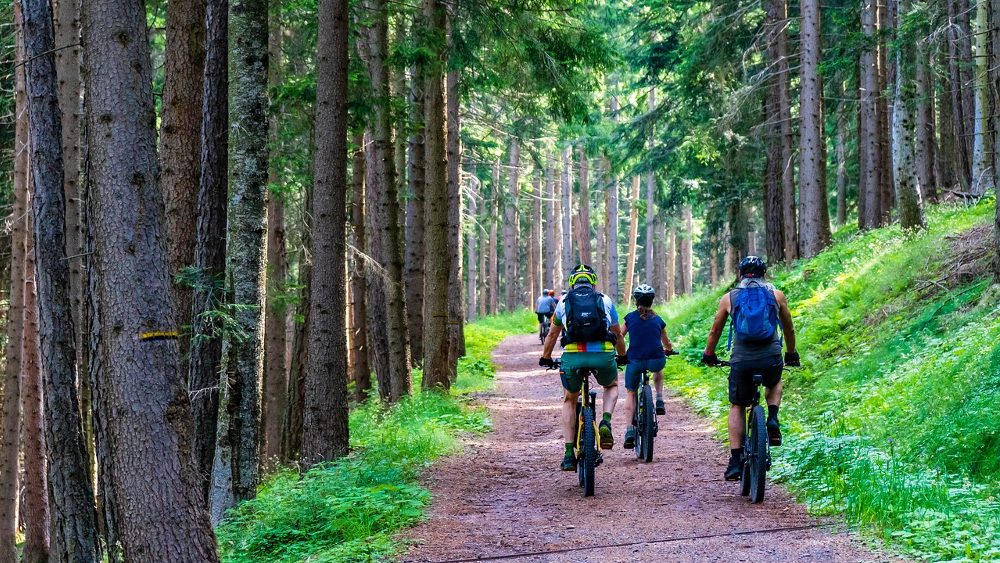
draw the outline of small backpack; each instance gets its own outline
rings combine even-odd
[[[780,326],[778,319],[778,308],[776,300],[771,290],[762,283],[756,280],[750,280],[746,287],[736,290],[736,295],[731,305],[731,317],[729,341],[727,349],[732,348],[733,332],[740,341],[754,343],[770,341]]]
[[[575,343],[600,342],[608,340],[609,328],[603,304],[603,295],[588,286],[582,286],[570,291],[565,297],[565,315],[566,335],[562,344]]]

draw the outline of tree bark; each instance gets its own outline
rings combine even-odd
[[[653,243],[654,252],[660,259],[654,261],[654,277],[657,283],[654,287],[662,302],[669,302],[672,298],[672,294],[668,289],[667,279],[668,273],[668,265],[673,268],[673,259],[668,252],[666,247],[667,243],[666,225],[663,217],[659,217],[655,224],[655,231]]]
[[[612,174],[610,162],[606,159],[605,164],[606,171],[609,175],[611,181],[608,186],[607,231],[608,292],[609,297],[616,303],[620,300],[620,283],[619,230],[619,178],[617,173]],[[617,115],[618,107],[617,97],[613,97],[612,110]]]
[[[542,283],[539,279],[540,269],[535,268],[541,261],[536,248],[536,243],[539,239],[539,231],[538,218],[541,214],[539,205],[540,179],[536,172],[533,179],[530,202],[531,206],[527,240],[527,261],[525,270],[528,289],[525,299],[524,306],[531,308],[534,304],[534,300],[540,292]]]
[[[352,371],[355,384],[355,398],[359,403],[367,400],[371,387],[371,371],[369,361],[369,352],[368,337],[365,262],[363,254],[365,250],[365,188],[366,164],[363,135],[357,134],[354,138],[354,143],[357,147],[353,156],[352,231],[354,240],[353,263],[353,272],[350,282],[353,301],[352,314],[352,345],[351,356],[353,360]]]
[[[955,141],[955,151],[957,178],[966,191],[971,184],[971,173],[969,143],[969,137],[966,127],[966,97],[964,93],[967,88],[965,67],[966,63],[964,44],[969,38],[965,34],[967,25],[963,26],[961,21],[969,22],[968,13],[960,8],[961,0],[946,0],[947,4],[949,24],[947,38],[950,77],[951,85],[950,94],[952,117],[951,132]]]
[[[459,72],[451,69],[446,76],[447,85],[446,98],[448,214],[448,249],[451,260],[451,267],[449,273],[448,302],[449,320],[448,324],[449,340],[449,375],[453,383],[457,380],[457,363],[459,358],[465,355],[464,330],[464,300],[462,284],[463,278],[463,255],[462,250],[463,210],[461,185],[462,153],[459,96]],[[448,50],[452,50],[451,27],[451,13],[446,20]]]
[[[879,228],[883,223],[882,202],[881,198],[882,186],[882,161],[878,105],[878,59],[875,45],[877,30],[876,6],[874,0],[862,0],[861,19],[862,31],[870,45],[860,53],[859,114],[859,148],[861,181],[864,187],[864,213],[859,215],[859,229]]]
[[[573,197],[572,151],[570,147],[565,147],[562,155],[563,165],[561,206],[562,232],[562,266],[557,273],[556,283],[563,284],[566,280],[569,269],[573,267],[573,207],[572,203]]]
[[[288,273],[287,254],[285,238],[285,205],[281,189],[268,192],[267,209],[268,226],[267,235],[267,307],[265,315],[265,369],[263,411],[262,419],[264,424],[262,454],[265,467],[275,467],[280,461],[280,451],[283,417],[287,407],[286,328],[287,310],[284,297]],[[271,7],[268,45],[269,67],[269,88],[277,88],[282,84],[282,42],[283,28],[280,16],[280,8]],[[271,156],[268,168],[268,186],[283,186],[281,173],[275,162],[279,155],[279,126],[280,110],[272,108],[269,123],[269,137],[271,145]]]
[[[0,428],[0,563],[17,563],[16,551],[20,489],[19,478],[20,425],[22,402],[22,349],[24,322],[25,278],[25,248],[27,229],[28,185],[28,120],[24,70],[24,56],[21,7],[20,2],[14,2],[15,22],[15,109],[16,115],[14,141],[13,186],[13,201],[11,232],[10,293],[6,327],[7,336],[2,394],[2,422]]]
[[[931,66],[932,59],[927,50],[927,45],[922,41],[917,41],[915,71],[916,121],[916,154],[917,178],[919,182],[921,199],[925,202],[936,201],[937,188],[935,174],[937,155],[934,125],[934,102],[935,96],[933,74]],[[900,74],[904,65],[899,64]]]
[[[468,322],[475,322],[478,308],[481,303],[477,294],[479,270],[477,251],[479,222],[477,218],[477,199],[482,206],[482,198],[478,191],[479,184],[474,163],[469,182],[468,215],[471,221],[472,225],[468,232],[466,244],[468,267],[467,292],[467,314],[466,318]]]
[[[783,0],[765,2],[765,25],[768,32],[767,54],[769,63],[774,67],[773,75],[769,78],[764,106],[766,153],[763,183],[764,187],[763,199],[766,237],[766,250],[768,261],[781,262],[785,260],[785,217],[787,210],[785,204],[786,178],[791,180],[791,191],[794,195],[794,174],[785,174],[787,166],[785,120],[791,118],[780,112],[788,106],[782,102],[781,95],[788,92],[787,33],[787,6]]]
[[[973,84],[974,80],[975,62],[973,58],[973,44],[975,39],[972,30],[972,15],[975,11],[975,6],[970,7],[969,0],[958,0],[958,8],[955,19],[958,29],[957,45],[959,49],[959,74],[962,86],[960,90],[961,96],[963,124],[963,135],[958,139],[964,143],[967,158],[965,174],[969,180],[965,187],[970,190],[975,179],[972,173],[974,155],[975,91]]]
[[[556,270],[557,241],[556,232],[557,225],[556,218],[556,212],[557,204],[555,200],[555,156],[549,151],[546,164],[545,191],[545,234],[544,241],[545,271],[543,277],[543,285],[547,288],[553,288],[557,277]]]
[[[654,212],[654,201],[656,184],[654,171],[652,169],[647,173],[646,184],[646,210],[645,217],[646,223],[645,246],[645,265],[644,270],[645,282],[655,288],[659,288],[658,279],[655,274],[654,257],[654,243],[656,224],[656,220]],[[648,110],[650,114],[655,110],[655,89],[651,88],[649,93]],[[651,130],[648,142],[649,151],[653,151],[654,143],[654,132]]]
[[[504,208],[503,236],[504,240],[504,259],[505,309],[509,312],[515,310],[517,303],[516,285],[518,256],[516,223],[520,158],[520,146],[517,138],[512,138],[510,148],[510,171],[508,193]]]
[[[669,230],[666,240],[667,251],[666,254],[667,258],[665,268],[665,275],[668,301],[675,296],[678,295],[677,270],[678,261],[676,229],[675,225],[671,224]]]
[[[167,4],[161,122],[159,130],[161,179],[165,202],[165,230],[171,274],[176,275],[180,270],[193,264],[197,233],[197,216],[190,211],[196,208],[200,182],[201,128],[203,89],[190,86],[200,84],[204,74],[206,0],[173,0]],[[176,282],[171,285],[178,327],[185,327],[191,325],[192,291],[189,284]],[[189,341],[183,333],[179,341],[182,357],[187,353]]]
[[[408,196],[406,200],[406,224],[405,295],[407,323],[411,353],[414,364],[422,365],[424,358],[423,345],[424,263],[425,248],[424,241],[425,175],[426,171],[424,137],[424,80],[423,63],[418,60],[412,70],[409,119],[413,130],[408,140],[409,150],[407,165]],[[422,28],[420,11],[415,12],[413,24],[414,30]]]
[[[550,269],[552,277],[550,286],[554,291],[557,286],[561,285],[561,279],[563,275],[562,248],[563,244],[562,225],[561,188],[562,172],[559,168],[557,162],[553,184],[553,192],[551,200],[549,204],[552,208],[552,220],[550,229],[553,235],[552,247],[550,251],[553,258],[553,263]]]
[[[794,134],[792,128],[791,101],[791,74],[788,61],[788,27],[787,4],[784,0],[772,0],[766,10],[771,24],[772,36],[769,42],[769,53],[775,67],[774,87],[777,99],[776,118],[780,142],[780,161],[778,165],[781,181],[781,200],[784,251],[782,259],[790,263],[799,257],[799,241],[797,228],[795,172],[793,159],[794,153]]]
[[[453,359],[450,354],[448,323],[449,316],[448,299],[450,272],[452,267],[448,241],[448,220],[449,214],[446,111],[447,106],[444,86],[446,7],[441,0],[425,0],[423,8],[427,29],[426,46],[437,55],[424,68],[425,118],[425,248],[424,265],[425,275],[424,298],[424,355],[423,389],[450,389],[450,374]],[[508,306],[512,309],[514,304],[512,292],[508,290]],[[507,255],[507,264],[512,263]]]
[[[219,396],[218,392],[222,353],[221,325],[211,313],[219,309],[224,301],[223,293],[226,258],[226,228],[228,185],[228,133],[229,129],[228,84],[228,0],[208,0],[206,8],[206,58],[202,81],[203,95],[201,134],[201,172],[199,182],[197,209],[197,232],[194,261],[195,284],[191,310],[192,334],[187,374],[193,418],[194,440],[193,455],[199,474],[204,502],[208,506],[215,449]]]
[[[1000,3],[994,1],[989,3],[989,30],[988,53],[989,57],[988,66],[989,70],[988,77],[991,109],[990,122],[994,144],[996,148],[998,127],[1000,127],[1000,112],[996,108],[1000,107]],[[994,249],[1000,249],[1000,198],[995,202],[994,225]],[[994,176],[994,186],[1000,186],[1000,151],[994,150],[992,154],[992,172]],[[994,252],[992,266],[994,283],[1000,280],[1000,252]]]
[[[800,111],[800,198],[802,219],[801,232],[801,255],[810,259],[831,244],[831,236],[826,185],[826,147],[823,116],[823,85],[820,65],[822,60],[821,21],[821,12],[819,0],[805,0],[802,4],[801,52],[802,66]]]
[[[987,24],[987,14],[988,10],[986,2],[977,2],[976,7],[976,17],[973,29],[974,37],[974,58],[975,62],[973,86],[974,104],[974,131],[972,169],[972,183],[969,191],[975,196],[982,195],[993,189],[993,174],[989,171],[992,148],[989,137],[989,122],[988,92],[987,35],[989,31]]]
[[[904,40],[896,50],[897,70],[893,111],[893,154],[895,187],[900,209],[900,224],[903,229],[921,228],[925,226],[919,197],[920,187],[918,183],[918,173],[913,144],[913,88],[904,62],[913,58],[913,49],[906,45]],[[903,34],[902,22],[908,10],[908,0],[899,0],[898,32]]]
[[[843,98],[846,98],[846,84],[840,81],[840,92],[842,100],[837,106],[836,117],[836,152],[837,170],[836,175],[837,197],[837,225],[842,226],[846,224],[847,218],[847,179],[846,146],[846,132],[847,120]]]
[[[634,288],[633,283],[635,279],[635,271],[637,248],[638,224],[638,207],[640,186],[641,180],[638,175],[633,178],[630,203],[629,242],[627,258],[625,289],[626,293],[626,302],[631,299],[631,293]]]
[[[311,315],[311,264],[306,261],[300,266],[299,283],[302,287],[299,305],[299,309],[302,320],[296,324],[293,340],[291,362],[288,381],[288,405],[283,423],[282,448],[282,458],[287,461],[299,459],[302,445],[305,402],[305,387],[306,373],[309,363],[309,323]],[[308,248],[308,228],[312,222],[307,219],[303,246]],[[307,198],[309,202],[308,207],[312,209],[311,194]]]
[[[100,464],[110,482],[108,501],[114,510],[114,526],[130,563],[218,562],[215,542],[193,464],[190,407],[181,372],[167,258],[162,238],[164,202],[156,180],[157,170],[151,60],[144,36],[146,25],[143,6],[116,0],[83,3],[83,39],[88,48],[85,58],[85,86],[88,96],[86,121],[93,237],[99,354],[95,368],[97,382],[94,393],[105,446]]]
[[[886,0],[885,4],[877,3],[877,14],[876,18],[880,39],[877,50],[877,82],[879,95],[877,101],[878,121],[880,130],[881,172],[881,225],[888,225],[892,219],[892,212],[895,207],[895,186],[893,177],[891,123],[892,110],[887,92],[890,84],[895,84],[895,64],[889,64],[888,47],[895,33],[893,22],[895,17],[895,0]]]
[[[941,87],[931,91],[937,100],[937,122],[934,127],[939,133],[939,143],[935,151],[936,160],[939,172],[939,187],[943,189],[948,188],[953,188],[957,182],[956,169],[960,160],[958,153],[958,144],[955,140],[953,94],[954,86],[949,73],[945,70],[939,74],[941,81]],[[951,66],[947,51],[938,54],[937,65],[946,69]],[[930,69],[931,73],[936,73],[933,64]],[[949,40],[949,50],[954,48]]]
[[[684,228],[684,236],[680,239],[679,276],[678,284],[679,286],[679,293],[683,295],[691,295],[693,292],[693,265],[692,261],[693,253],[693,220],[692,209],[690,205],[684,205],[682,209],[682,217]]]
[[[346,325],[346,265],[345,240],[347,177],[348,21],[349,9],[347,0],[322,0],[319,5],[319,35],[317,50],[317,105],[316,122],[324,125],[316,130],[315,174],[313,203],[311,311],[309,329],[309,361],[305,379],[305,402],[301,459],[305,468],[345,455],[349,448]],[[395,176],[386,174],[386,192],[394,196]],[[396,213],[387,214],[387,230],[396,225]],[[382,23],[382,45],[386,42],[386,24]],[[385,157],[392,158],[391,147]],[[380,87],[387,89],[387,80]]]
[[[484,223],[488,221],[492,224],[492,214],[487,215],[487,195],[483,186],[477,179],[478,193],[478,219],[475,223],[475,228],[482,231],[482,237],[479,243],[479,274],[476,286],[478,293],[478,302],[479,316],[483,317],[488,314],[489,288],[487,261],[489,238]],[[494,256],[491,260],[495,260]]]
[[[489,314],[497,314],[499,310],[498,304],[500,287],[499,280],[498,257],[498,227],[499,217],[497,201],[501,192],[500,183],[500,161],[498,160],[493,164],[489,208],[489,220],[490,224],[489,243],[489,277],[487,285],[489,292]]]
[[[580,228],[576,230],[577,245],[579,250],[580,263],[589,265],[593,265],[593,259],[591,243],[590,200],[589,163],[585,147],[582,143],[579,148],[580,175],[579,180],[579,218]]]
[[[48,563],[50,555],[50,535],[51,523],[47,461],[47,442],[45,428],[44,385],[40,353],[39,317],[36,285],[35,256],[33,240],[31,212],[29,210],[24,269],[25,286],[24,291],[22,357],[23,379],[23,399],[22,444],[24,459],[24,486],[25,494],[23,514],[25,525],[22,559],[23,563]],[[25,33],[26,55],[30,52],[30,40]],[[27,28],[29,7],[24,5],[25,24]]]

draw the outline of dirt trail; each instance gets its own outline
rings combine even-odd
[[[638,463],[633,452],[620,448],[626,426],[622,410],[624,386],[613,421],[616,443],[597,472],[595,498],[584,498],[575,473],[557,471],[564,449],[558,421],[561,391],[558,375],[536,367],[541,348],[536,336],[527,335],[507,339],[494,351],[494,360],[500,367],[496,390],[483,399],[493,413],[494,433],[469,441],[465,454],[449,457],[430,471],[427,478],[436,499],[427,519],[408,534],[413,542],[403,562],[433,562],[636,542],[632,545],[513,558],[518,562],[605,562],[646,561],[737,562],[741,561],[794,562],[887,562],[899,560],[867,549],[850,534],[840,532],[828,521],[816,521],[781,488],[770,486],[765,502],[754,506],[738,494],[738,485],[721,479],[729,452],[712,439],[709,427],[674,398],[668,401],[656,441],[655,458],[651,464]],[[809,526],[823,523],[823,528],[762,532],[745,535],[647,543],[666,539]]]

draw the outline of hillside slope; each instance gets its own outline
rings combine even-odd
[[[775,474],[817,513],[843,513],[863,530],[884,537],[895,547],[927,560],[970,561],[1000,559],[1000,436],[1000,410],[995,407],[995,393],[1000,386],[997,317],[1000,292],[990,284],[993,203],[989,200],[969,209],[942,205],[929,213],[929,231],[904,234],[897,226],[861,234],[849,227],[836,235],[834,246],[814,259],[774,272],[771,280],[786,293],[795,320],[804,367],[786,374],[782,416],[787,445],[777,449]],[[726,373],[698,366],[715,308],[723,288],[660,306],[671,334],[689,362],[669,362],[667,376],[673,388],[722,427],[727,410]]]

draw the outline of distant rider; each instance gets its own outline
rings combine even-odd
[[[771,316],[775,316],[782,331],[774,330],[769,338],[758,340],[743,336],[747,330],[743,327],[731,328],[731,347],[729,385],[729,400],[731,404],[728,420],[728,429],[731,457],[724,476],[727,481],[740,480],[742,470],[741,463],[745,433],[745,408],[752,404],[755,388],[752,378],[755,373],[762,374],[765,388],[765,399],[768,406],[768,416],[766,424],[770,445],[779,447],[782,442],[778,414],[782,391],[782,365],[799,366],[799,355],[796,351],[795,331],[785,295],[765,280],[767,264],[757,256],[747,256],[739,264],[740,280],[737,286],[722,297],[709,334],[702,362],[714,366],[720,363],[716,350],[728,318],[732,313],[735,325],[740,318],[746,318],[759,313],[751,308],[769,308]],[[786,350],[784,365],[781,358],[782,342],[781,335],[783,333]],[[746,311],[734,312],[733,307],[744,307]],[[739,298],[741,292],[747,292],[743,299]],[[749,299],[761,295],[764,299]]]
[[[662,394],[663,390],[663,371],[667,355],[676,355],[666,330],[666,322],[651,309],[655,296],[655,291],[650,285],[642,284],[635,288],[633,295],[637,309],[625,316],[625,323],[622,330],[629,338],[627,354],[629,361],[625,373],[625,384],[628,396],[625,406],[626,419],[629,423],[623,445],[625,449],[633,449],[635,445],[636,430],[632,423],[637,397],[637,391],[641,383],[640,376],[644,370],[653,374],[656,397],[655,409],[658,416],[666,413]]]
[[[540,332],[545,319],[551,320],[556,308],[557,302],[549,289],[543,289],[541,296],[537,298],[535,307],[539,328],[538,326]]]
[[[617,366],[627,363],[626,351],[620,329],[617,310],[611,299],[595,291],[597,280],[596,273],[590,266],[580,264],[573,269],[569,278],[571,290],[556,308],[552,329],[547,338],[539,365],[546,368],[554,365],[551,356],[557,341],[565,330],[566,336],[563,340],[564,351],[560,373],[564,394],[561,419],[565,443],[565,456],[560,468],[565,471],[576,470],[577,459],[574,451],[577,401],[581,391],[583,381],[576,371],[586,367],[595,370],[597,382],[604,388],[602,403],[604,409],[603,418],[599,426],[600,444],[603,449],[611,449],[614,443],[610,422],[618,396],[617,381]]]

